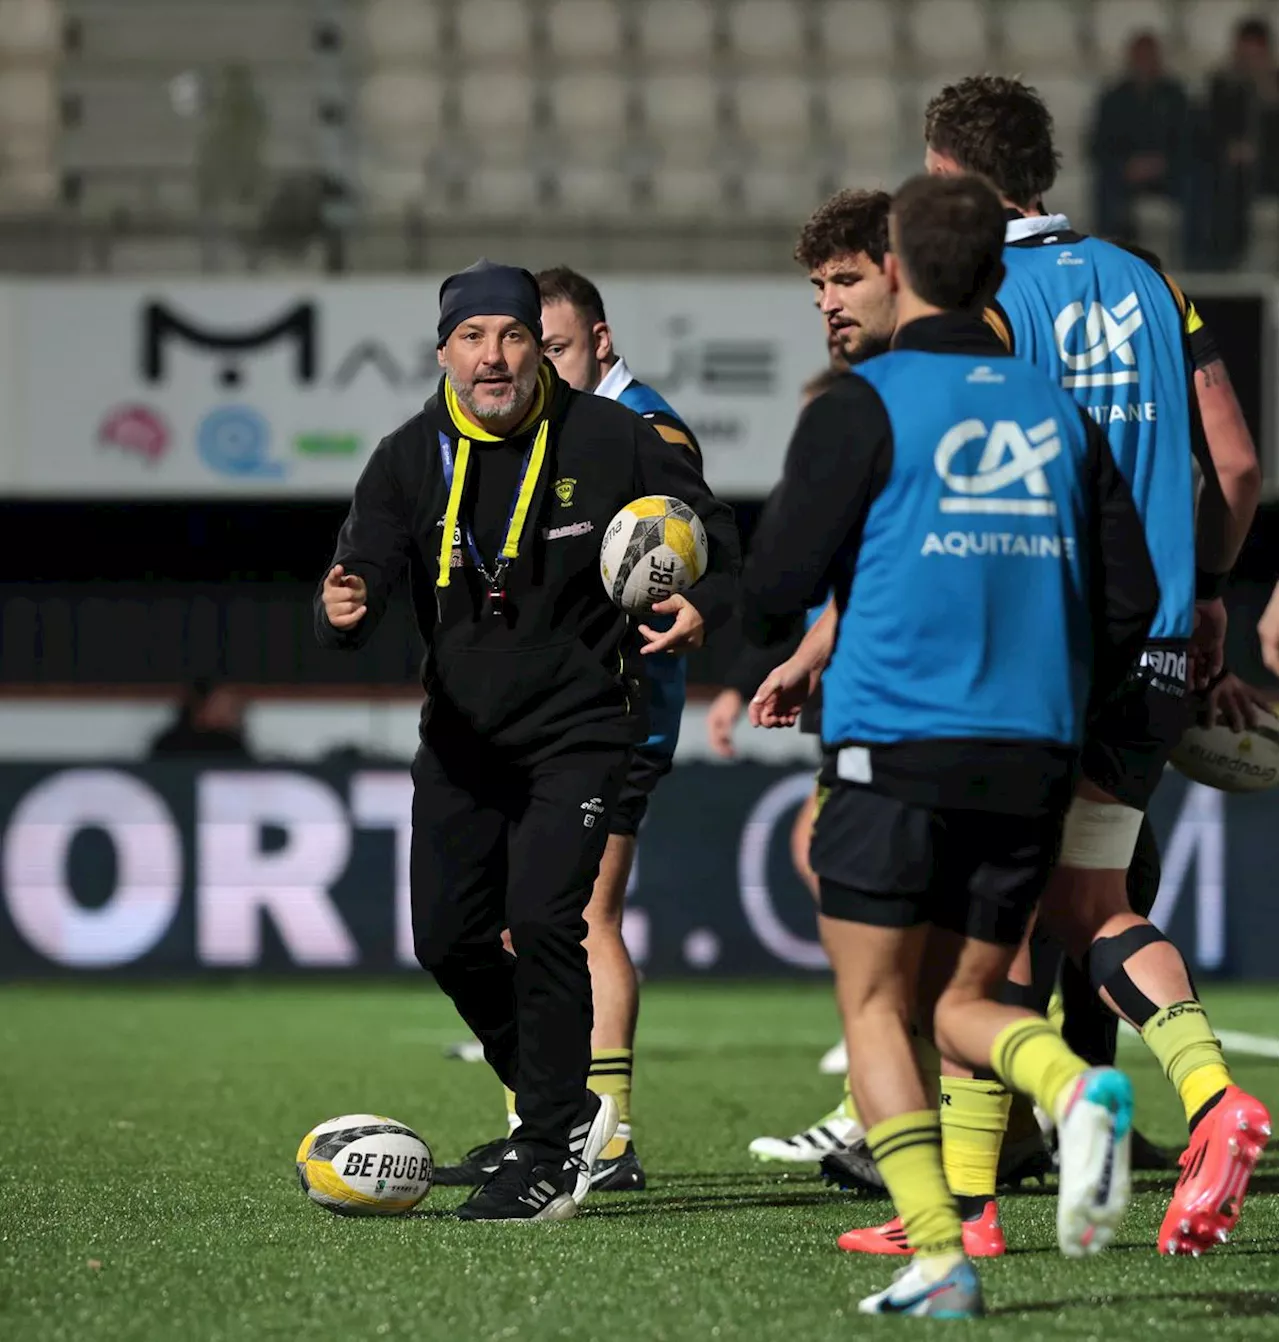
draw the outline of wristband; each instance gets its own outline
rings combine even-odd
[[[1199,602],[1213,601],[1219,598],[1225,589],[1230,573],[1212,573],[1197,567],[1195,575],[1195,599]]]

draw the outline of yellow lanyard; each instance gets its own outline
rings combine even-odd
[[[506,568],[518,557],[520,542],[541,473],[549,436],[549,422],[543,417],[524,460],[519,483],[513,501],[505,538],[493,574],[486,569],[469,525],[460,526],[459,521],[471,451],[471,436],[494,442],[502,441],[470,422],[458,402],[452,386],[445,380],[446,404],[452,419],[462,433],[459,437],[456,460],[447,434],[439,432],[439,445],[443,469],[449,492],[440,545],[437,587],[446,588],[450,585],[450,569],[455,534],[462,534],[477,569],[489,583],[491,599],[500,604]],[[551,380],[543,368],[540,372],[538,394],[530,414],[514,432],[523,432],[543,413]]]

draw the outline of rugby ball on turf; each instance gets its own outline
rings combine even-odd
[[[616,514],[607,528],[601,545],[600,570],[605,589],[613,603],[629,613],[645,613],[655,604],[694,585],[704,575],[707,565],[707,539],[703,524],[691,508],[673,497],[650,496],[634,500]]]
[[[406,1213],[425,1197],[432,1184],[433,1160],[429,1148],[408,1126],[381,1115],[353,1114],[327,1120],[308,1132],[297,1149],[296,1166],[302,1187],[312,1201],[333,1212],[346,1215],[391,1216]]]
[[[1175,767],[1190,780],[1224,791],[1236,793],[1262,791],[1276,787],[1280,769],[1277,741],[1278,720],[1275,713],[1256,708],[1257,722],[1238,734],[1221,720],[1213,725],[1195,724],[1187,731],[1169,758]]]

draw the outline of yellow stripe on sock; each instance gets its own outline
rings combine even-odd
[[[900,1217],[910,1245],[923,1257],[953,1255],[962,1251],[962,1229],[958,1210],[946,1183],[942,1163],[942,1140],[938,1110],[926,1110],[899,1115],[874,1126],[867,1134],[868,1145]]]
[[[949,1189],[957,1196],[994,1197],[998,1165],[1012,1097],[1009,1091],[997,1081],[944,1077],[941,1081],[941,1122],[943,1163]]]
[[[1089,1069],[1087,1064],[1070,1050],[1060,1036],[1044,1018],[1030,1016],[1018,1020],[1001,1031],[992,1045],[992,1068],[1008,1088],[1027,1094],[1056,1119],[1068,1087]]]
[[[587,1084],[590,1090],[599,1095],[612,1095],[618,1107],[620,1127],[625,1126],[627,1130],[624,1136],[615,1136],[602,1151],[602,1158],[612,1159],[623,1154],[630,1140],[632,1074],[634,1062],[633,1049],[600,1049],[593,1051]]]
[[[1216,1095],[1233,1083],[1219,1043],[1214,1036],[1204,1008],[1195,1000],[1176,1003],[1164,1008],[1151,1017],[1141,1031],[1142,1038],[1179,1094],[1188,1122]]]

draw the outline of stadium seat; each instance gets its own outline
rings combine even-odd
[[[61,27],[58,7],[53,0],[0,0],[0,59],[42,60],[56,60],[61,51]]]
[[[471,172],[467,185],[465,213],[487,218],[506,218],[519,217],[538,207],[541,201],[540,183],[537,172],[527,166],[514,165],[506,167],[482,166]]]
[[[1083,58],[1081,8],[1071,0],[1015,0],[1002,8],[998,27],[1001,32],[1005,59],[1016,69],[1025,71],[1034,83],[1034,72],[1038,70],[1054,70],[1081,62]]]
[[[473,69],[460,79],[457,100],[459,119],[465,132],[481,139],[487,152],[493,151],[495,156],[509,151],[518,152],[520,145],[527,139],[534,122],[534,86],[530,77],[507,73],[496,80],[490,70]]]
[[[816,174],[805,169],[757,167],[745,174],[742,182],[744,211],[748,218],[773,220],[792,225],[797,229],[821,202],[822,194]]]
[[[1171,6],[1162,0],[1097,0],[1093,13],[1093,41],[1102,65],[1095,73],[1103,77],[1113,73],[1121,67],[1128,44],[1138,32],[1153,31],[1167,44],[1172,32]]]
[[[495,58],[511,61],[527,58],[531,51],[532,31],[530,6],[522,0],[467,0],[456,8],[457,33],[460,50],[466,60],[491,66]]]
[[[180,115],[173,108],[167,83],[159,78],[118,77],[100,78],[82,76],[64,82],[64,101],[76,111],[61,135],[60,157],[64,166],[71,169],[117,168],[194,168],[198,121]]]
[[[717,88],[709,78],[700,74],[656,75],[645,80],[641,88],[641,98],[645,125],[653,138],[671,141],[709,140],[715,137],[719,129],[720,113]]]
[[[1274,6],[1263,6],[1252,0],[1187,0],[1183,11],[1185,60],[1191,68],[1200,71],[1219,65],[1227,58],[1235,26],[1244,18],[1267,17],[1268,8],[1273,22],[1275,15]]]
[[[631,183],[623,172],[605,165],[591,166],[576,165],[562,169],[557,176],[558,196],[558,212],[572,218],[626,218],[634,214]]]
[[[51,135],[58,122],[56,81],[52,70],[26,66],[0,68],[0,136],[42,134]]]
[[[802,7],[793,0],[732,0],[728,13],[728,29],[731,53],[737,60],[766,64],[774,68],[780,63],[798,62],[805,50],[806,38]]]
[[[1085,140],[1092,120],[1099,90],[1095,80],[1065,76],[1051,76],[1034,80],[1035,87],[1045,102],[1054,119],[1055,139],[1058,148],[1068,163],[1080,163],[1086,160]]]
[[[832,135],[857,156],[879,161],[886,152],[896,151],[900,124],[899,98],[895,83],[890,77],[868,77],[852,80],[836,76],[826,81],[822,94],[826,122]]]
[[[704,68],[713,49],[715,38],[714,16],[707,0],[642,0],[638,14],[640,47],[642,54],[652,62],[662,66],[682,65],[693,68]]]
[[[805,79],[780,75],[742,76],[732,87],[731,101],[735,121],[744,141],[759,153],[767,155],[781,153],[790,158],[806,153],[812,136],[812,104],[810,83]]]
[[[941,64],[951,65],[958,61],[973,62],[976,71],[990,58],[991,44],[987,28],[987,7],[978,0],[917,0],[910,10],[909,23],[911,47],[917,61],[928,68],[934,68]]]
[[[629,87],[625,79],[613,73],[584,71],[580,73],[562,75],[552,80],[548,88],[552,125],[557,131],[576,138],[585,145],[595,136],[606,142],[625,135],[628,124]]]
[[[547,12],[547,29],[553,60],[560,64],[563,60],[615,61],[623,47],[623,26],[620,8],[613,0],[552,0]]]
[[[66,17],[76,19],[81,37],[76,60],[82,65],[102,68],[149,67],[170,75],[192,66],[206,67],[234,61],[250,62],[257,68],[281,65],[308,66],[313,60],[311,8],[288,0],[193,0],[187,3],[166,3],[162,0],[114,0],[108,5],[81,2],[65,6]]]
[[[836,69],[867,68],[886,70],[892,65],[897,53],[897,27],[892,0],[825,0],[818,12],[818,30],[821,48],[831,67]]]
[[[362,160],[358,166],[358,178],[363,198],[361,202],[364,209],[374,216],[399,215],[407,208],[422,205],[426,192],[425,172],[421,163],[403,162],[389,162],[380,158]]]
[[[1280,207],[1275,199],[1257,200],[1251,210],[1251,235],[1249,252],[1245,262],[1245,269],[1255,273],[1264,273],[1274,277],[1278,264],[1278,237],[1280,233]]]
[[[649,207],[652,213],[659,216],[698,219],[723,212],[724,204],[723,182],[719,173],[709,166],[687,168],[683,167],[663,166],[653,172],[651,180],[652,189]]]
[[[378,64],[396,65],[433,60],[440,54],[440,37],[437,7],[415,0],[370,0],[361,10],[363,17],[363,40],[369,56]]]
[[[418,132],[424,149],[430,135],[440,128],[445,88],[439,78],[415,69],[382,69],[364,80],[357,97],[357,111],[364,136],[375,141],[381,136],[398,132]]]

